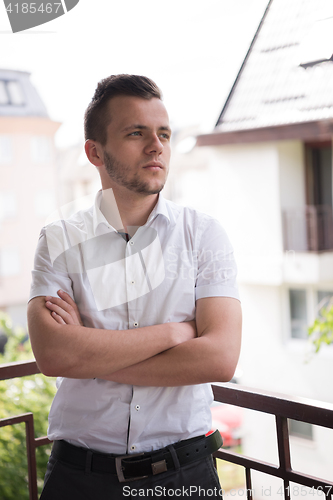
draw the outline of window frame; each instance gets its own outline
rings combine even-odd
[[[308,326],[312,325],[317,316],[318,310],[318,292],[328,291],[329,292],[333,292],[333,283],[324,284],[306,285],[289,283],[285,285],[283,294],[284,294],[285,326],[286,332],[284,339],[288,344],[296,346],[304,347],[304,343],[310,342],[309,341],[308,337],[300,338],[292,337],[292,327],[289,290],[292,289],[305,290],[306,294],[307,318]],[[322,346],[326,349],[321,349],[318,354],[327,350],[333,355],[333,344],[326,346]]]

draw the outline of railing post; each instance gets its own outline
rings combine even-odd
[[[29,488],[29,500],[38,500],[37,474],[36,453],[33,416],[32,412],[26,416],[28,417],[25,423],[26,427],[26,440],[27,452],[28,466]]]
[[[284,496],[285,500],[290,500],[290,485],[287,479],[287,472],[291,471],[291,459],[290,455],[289,434],[288,427],[287,418],[277,415],[275,416],[276,421],[278,448],[280,468],[284,482]]]
[[[247,499],[248,500],[253,500],[252,487],[251,471],[249,468],[245,468],[246,485]]]

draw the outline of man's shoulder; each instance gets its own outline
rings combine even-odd
[[[61,216],[66,214],[53,214],[53,220],[49,219],[40,232],[36,255],[47,256],[53,264],[70,249],[74,256],[77,251],[80,244],[88,240],[91,236],[93,229],[93,207],[91,207],[68,215],[66,218]]]
[[[93,220],[93,206],[70,214],[64,214],[60,211],[53,214],[47,219],[45,224],[41,230],[41,234],[47,234],[49,235],[62,233],[75,234],[85,234],[92,228]]]

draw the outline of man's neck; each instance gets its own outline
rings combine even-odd
[[[144,225],[158,200],[158,194],[150,195],[139,195],[136,193],[128,192],[125,197],[123,193],[119,192],[115,189],[106,189],[102,191],[102,197],[100,209],[107,221],[117,230],[123,230],[132,237],[138,227]]]

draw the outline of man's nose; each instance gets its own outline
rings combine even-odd
[[[158,135],[156,134],[155,134],[151,136],[146,146],[145,150],[147,154],[155,153],[160,154],[162,153],[163,149],[163,145]]]

